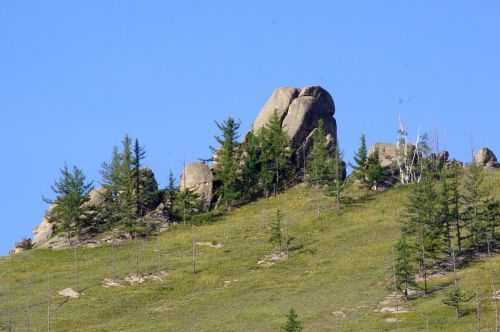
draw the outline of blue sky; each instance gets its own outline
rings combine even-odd
[[[2,145],[0,168],[0,254],[5,254],[17,239],[30,235],[33,227],[39,223],[46,208],[40,197],[51,195],[50,187],[64,163],[77,164],[98,184],[100,163],[109,159],[113,145],[118,144],[125,133],[141,139],[148,152],[147,164],[154,169],[160,183],[165,184],[170,168],[178,174],[183,162],[208,157],[216,130],[214,122],[230,115],[241,120],[243,132],[247,129],[274,88],[281,86],[321,85],[331,91],[336,103],[340,142],[348,160],[356,148],[360,134],[366,132],[369,142],[394,142],[399,114],[414,134],[418,130],[438,133],[442,147],[449,149],[455,158],[470,159],[471,149],[485,145],[500,153],[498,126],[500,122],[500,3],[496,1],[250,1],[2,1],[0,8],[0,138]]]

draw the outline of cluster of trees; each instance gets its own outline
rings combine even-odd
[[[145,150],[136,138],[134,142],[127,134],[122,141],[121,148],[115,147],[113,151],[111,161],[103,164],[101,172],[102,178],[101,182],[102,188],[94,191],[93,183],[88,181],[82,170],[75,166],[71,168],[65,166],[61,171],[60,177],[52,187],[57,198],[50,200],[46,199],[53,207],[47,217],[55,222],[56,232],[67,234],[68,238],[79,238],[82,233],[92,233],[99,232],[113,228],[118,228],[132,238],[149,234],[156,230],[157,223],[147,221],[146,215],[161,206],[162,219],[169,221],[181,220],[203,210],[198,196],[194,193],[189,191],[180,192],[171,173],[166,188],[160,189],[152,171],[142,165],[146,155]],[[91,196],[100,203],[91,203]]]
[[[416,284],[415,277],[417,273],[424,278],[424,292],[428,293],[427,282],[428,273],[443,263],[452,262],[455,267],[455,255],[472,255],[478,252],[488,252],[495,247],[498,239],[497,229],[500,225],[500,204],[494,197],[484,180],[485,176],[483,169],[473,163],[465,169],[455,164],[445,167],[437,174],[427,159],[426,164],[422,168],[421,180],[412,186],[402,223],[402,236],[396,246],[395,265],[395,281],[398,288],[408,297],[408,289]],[[454,298],[456,302],[458,295],[462,294],[460,290],[455,289]]]
[[[219,146],[213,149],[215,154],[214,161],[214,172],[216,183],[217,207],[223,207],[227,209],[242,202],[254,199],[262,195],[269,196],[283,190],[292,178],[294,173],[290,161],[291,151],[288,136],[282,129],[280,120],[275,112],[267,125],[255,133],[251,130],[246,136],[244,142],[238,142],[240,124],[231,117],[221,123],[216,123],[222,134],[216,137]]]

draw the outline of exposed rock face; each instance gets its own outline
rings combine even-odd
[[[481,167],[494,168],[496,168],[500,166],[498,162],[497,158],[493,152],[493,151],[488,148],[481,148],[476,154],[474,159],[475,159],[476,166],[477,165]]]
[[[376,143],[369,150],[368,156],[371,156],[377,149],[379,154],[379,160],[382,167],[389,167],[397,162],[398,154],[398,149],[396,144]]]
[[[295,98],[299,96],[300,90],[296,88],[288,87],[283,87],[275,90],[272,95],[265,104],[262,108],[258,116],[253,125],[253,131],[256,133],[267,124],[273,115],[275,110],[282,122],[287,113],[290,105]]]
[[[52,236],[54,232],[54,224],[49,222],[49,219],[46,217],[44,217],[43,221],[34,229],[33,234],[33,239],[32,241],[33,247],[38,247],[43,244],[47,242]],[[50,211],[52,207],[48,210]]]
[[[198,194],[204,202],[207,207],[209,206],[212,200],[213,196],[213,175],[208,165],[201,163],[191,163],[186,166],[181,176],[180,183],[180,191],[188,189]]]
[[[336,146],[337,138],[337,125],[334,117],[335,111],[335,107],[333,99],[329,93],[321,87],[317,86],[312,86],[301,89],[287,87],[276,89],[262,109],[253,126],[254,133],[258,134],[258,130],[266,125],[271,118],[275,109],[282,122],[282,127],[287,134],[290,140],[292,149],[296,152],[296,160],[299,165],[303,156],[308,154],[312,143],[313,132],[318,126],[319,120],[323,120],[324,125],[328,140],[332,148]]]

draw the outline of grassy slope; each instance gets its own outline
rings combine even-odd
[[[112,276],[112,249],[108,247],[81,250],[81,283],[84,293],[82,299],[65,302],[55,294],[52,298],[52,331],[278,331],[284,320],[284,315],[292,306],[299,312],[307,331],[388,331],[396,329],[396,325],[385,321],[393,315],[373,312],[389,292],[387,288],[391,263],[391,246],[399,235],[398,217],[408,189],[397,188],[349,206],[338,216],[335,210],[333,200],[314,190],[297,187],[275,198],[259,201],[236,210],[216,224],[198,227],[194,229],[180,227],[164,234],[157,240],[124,244],[117,249],[117,274],[122,278],[138,269],[144,272],[164,270],[170,272],[165,282],[150,282],[142,286],[108,289],[101,286],[102,280]],[[27,324],[27,303],[33,303],[31,311],[33,330],[47,331],[47,279],[49,275],[52,293],[74,285],[73,251],[36,250],[8,259],[0,260],[0,321],[12,320],[16,331],[23,331]],[[431,296],[408,303],[411,313],[399,315],[399,331],[424,331],[426,317],[431,331],[471,331],[474,323],[472,314],[456,323],[452,310],[442,305],[443,291],[438,291]],[[289,232],[303,248],[291,252],[289,260],[267,268],[257,267],[257,261],[270,252],[268,224],[275,214],[276,208],[280,208],[289,227]],[[460,273],[464,287],[488,291],[489,275],[492,267],[500,267],[500,256],[476,262]],[[191,241],[193,234],[198,242],[217,241],[225,245],[222,249],[199,247],[198,264],[199,273],[191,274]],[[487,304],[484,309],[484,326],[493,326],[493,313]],[[447,277],[433,281],[435,286],[445,285]],[[500,181],[500,172],[491,177],[497,185]],[[161,260],[155,250],[159,242],[162,254]],[[340,311],[346,314],[345,320],[333,313]],[[321,217],[317,217],[317,206],[321,206]],[[144,250],[136,264],[142,245]]]

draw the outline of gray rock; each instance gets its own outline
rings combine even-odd
[[[201,163],[191,163],[186,166],[180,180],[180,191],[188,189],[198,194],[204,202],[206,207],[210,206],[213,196],[213,175],[208,165]]]
[[[488,148],[481,148],[476,154],[474,158],[474,160],[477,166],[491,168],[495,168],[499,167],[498,161],[496,156],[493,151]]]
[[[262,108],[258,116],[253,125],[253,131],[256,133],[267,124],[273,115],[276,110],[276,112],[282,122],[287,113],[290,105],[295,98],[299,95],[300,91],[299,89],[290,87],[283,87],[275,90],[274,91],[271,97],[270,97]]]
[[[379,160],[382,167],[389,167],[396,163],[397,163],[398,154],[398,150],[396,144],[376,143],[369,150],[368,155],[370,156],[374,154],[376,150],[378,150],[379,156]]]
[[[335,105],[332,97],[326,90],[319,86],[309,86],[311,87],[306,87],[301,90],[299,97],[310,96],[315,98],[322,104],[322,108],[326,111],[330,113],[329,116],[334,116],[335,112]]]
[[[336,120],[332,116],[334,110],[325,107],[325,103],[316,97],[310,96],[303,96],[295,99],[290,106],[287,114],[282,124],[283,129],[286,131],[291,142],[292,149],[296,149],[305,143],[306,139],[318,125],[319,119],[323,120],[326,133],[330,135],[336,143],[337,131]]]

